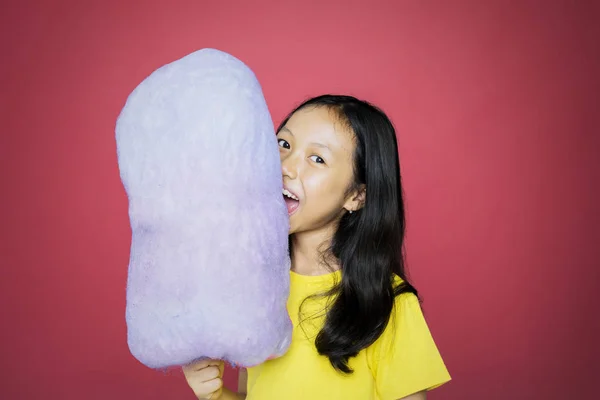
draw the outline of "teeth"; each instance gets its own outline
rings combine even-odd
[[[283,189],[282,194],[286,196],[297,201],[299,201],[299,199],[294,195],[287,190],[285,189]]]

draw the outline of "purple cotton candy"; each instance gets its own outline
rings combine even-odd
[[[146,366],[158,369],[184,365],[205,357],[224,360],[245,367],[259,364],[270,358],[283,355],[290,345],[292,326],[285,307],[289,293],[288,216],[282,193],[282,180],[278,147],[273,125],[260,85],[252,71],[242,62],[229,54],[213,49],[203,49],[164,66],[152,73],[130,95],[116,123],[117,152],[121,179],[129,200],[129,214],[132,236],[126,295],[126,315],[128,346],[133,356]]]

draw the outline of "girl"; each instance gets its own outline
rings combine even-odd
[[[239,394],[222,387],[223,362],[218,360],[199,362],[182,368],[188,383],[199,399],[296,400],[316,400],[353,399],[366,400],[425,399],[427,390],[437,387],[451,379],[429,331],[420,307],[417,290],[407,281],[403,251],[405,215],[396,137],[393,125],[382,111],[366,102],[347,96],[324,95],[304,102],[282,122],[277,131],[285,197],[290,219],[290,294],[287,305],[294,327],[291,346],[284,356],[240,372]]]

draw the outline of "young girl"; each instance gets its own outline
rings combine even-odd
[[[304,102],[283,121],[277,131],[285,197],[290,219],[290,254],[292,259],[290,290],[287,308],[295,327],[289,351],[281,357],[240,372],[239,394],[222,387],[223,361],[202,361],[182,368],[188,383],[199,399],[295,400],[366,400],[425,399],[427,390],[437,387],[451,379],[430,333],[420,307],[417,291],[407,280],[403,252],[405,217],[396,137],[393,125],[382,111],[366,102],[347,96],[324,95]]]

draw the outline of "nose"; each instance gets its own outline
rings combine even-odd
[[[291,153],[281,158],[282,176],[291,179],[295,179],[298,173],[297,169],[298,167],[295,158]]]

